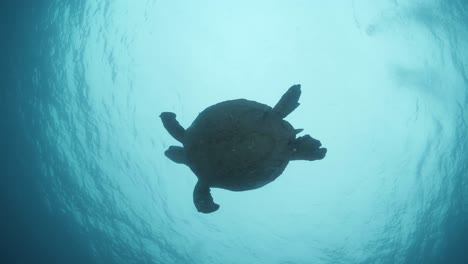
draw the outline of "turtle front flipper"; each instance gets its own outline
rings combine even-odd
[[[320,141],[311,137],[310,135],[306,135],[296,139],[290,144],[291,150],[291,156],[290,160],[307,160],[311,161],[316,160],[320,160],[324,158],[328,149],[320,147],[322,146]]]
[[[183,147],[175,146],[170,146],[164,153],[166,157],[167,157],[174,162],[180,164],[187,164],[187,162],[184,148]]]
[[[163,123],[163,125],[172,137],[173,137],[180,142],[183,143],[185,132],[185,130],[179,123],[176,119],[176,114],[171,112],[164,112],[160,114],[160,117]]]
[[[284,118],[297,108],[300,104],[298,102],[299,98],[301,94],[301,86],[300,84],[296,84],[289,88],[287,92],[282,96],[278,103],[274,106],[273,111],[279,114],[281,118]]]
[[[220,206],[218,204],[214,203],[213,199],[211,195],[209,186],[199,180],[196,185],[194,189],[193,195],[193,199],[195,206],[199,212],[208,214],[214,212],[219,209]]]

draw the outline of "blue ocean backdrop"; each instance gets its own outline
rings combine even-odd
[[[301,0],[279,1],[98,0],[78,1],[56,0],[4,0],[0,2],[1,63],[0,263],[76,263],[239,264],[380,263],[413,264],[468,263],[468,2],[464,0],[367,0],[331,1]],[[177,143],[165,130],[158,116],[163,111],[175,112],[181,124],[187,128],[202,109],[229,99],[246,98],[273,106],[290,86],[297,83],[302,85],[301,105],[286,120],[318,139],[329,149],[325,159],[313,162],[293,161],[277,180],[260,189],[244,192],[213,189],[212,193],[221,208],[213,214],[199,214],[192,203],[192,192],[197,179],[188,168],[172,162],[162,154],[169,146]]]

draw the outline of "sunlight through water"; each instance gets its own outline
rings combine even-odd
[[[36,29],[44,37],[36,44],[44,63],[37,67],[32,77],[35,92],[21,91],[26,103],[21,107],[34,109],[23,121],[33,120],[39,132],[28,134],[41,160],[40,181],[41,199],[52,215],[63,216],[73,235],[83,241],[84,247],[95,263],[281,263],[463,263],[462,244],[467,242],[468,224],[468,5],[463,1],[398,1],[394,0],[316,1],[153,1],[57,1],[51,2]],[[192,202],[193,189],[197,179],[188,168],[172,162],[162,154],[169,146],[178,144],[163,128],[159,115],[163,111],[174,111],[183,127],[188,127],[198,114],[208,106],[230,99],[245,98],[273,106],[290,86],[297,83],[302,85],[301,105],[286,119],[294,126],[319,139],[328,150],[326,158],[315,162],[293,161],[277,180],[262,188],[246,192],[233,192],[213,188],[212,193],[221,208],[213,214],[198,214]]]

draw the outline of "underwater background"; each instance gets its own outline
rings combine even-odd
[[[148,0],[126,1],[2,0],[0,4],[1,50],[1,104],[0,263],[272,263],[277,264],[330,263],[468,263],[468,7],[466,0],[428,0],[280,1]],[[158,116],[161,111],[174,111],[183,126],[188,127],[200,111],[215,103],[230,99],[245,98],[273,106],[290,85],[302,83],[301,105],[286,120],[318,139],[329,149],[326,159],[314,162],[292,161],[281,177],[263,188],[246,192],[233,192],[213,188],[212,193],[221,208],[213,214],[199,214],[193,205],[192,192],[197,179],[188,168],[172,162],[163,155],[168,146],[178,144],[164,129]]]

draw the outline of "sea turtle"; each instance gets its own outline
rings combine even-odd
[[[227,189],[233,191],[243,191],[259,188],[275,180],[284,170],[290,160],[319,160],[324,158],[328,149],[321,147],[321,142],[308,135],[295,138],[304,129],[295,129],[284,118],[299,106],[298,102],[301,92],[299,84],[291,86],[273,108],[264,104],[244,99],[231,100],[222,102],[209,107],[200,113],[189,128],[185,130],[176,119],[176,114],[169,112],[164,112],[160,115],[163,125],[172,136],[184,146],[171,146],[165,151],[165,155],[174,162],[187,165],[198,178],[193,194],[193,201],[198,211],[204,213],[210,213],[219,209],[219,205],[214,202],[210,192],[210,187]]]

